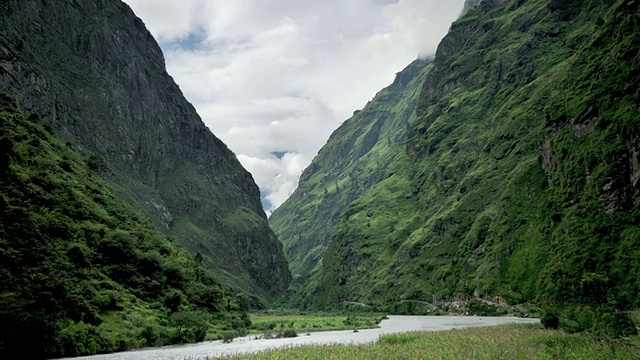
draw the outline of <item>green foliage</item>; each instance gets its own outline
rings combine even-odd
[[[75,153],[65,144],[44,130],[35,117],[27,117],[19,112],[11,99],[0,94],[0,160],[3,164],[0,179],[0,309],[0,354],[22,353],[33,358],[85,355],[162,344],[203,341],[213,321],[240,329],[246,326],[246,299],[240,295],[233,297],[223,289],[207,269],[153,228],[113,193],[112,189]],[[211,318],[212,314],[221,315],[219,319]]]
[[[376,313],[359,313],[353,312],[345,314],[331,313],[290,313],[271,312],[267,313],[261,313],[251,314],[251,326],[247,329],[251,333],[273,333],[274,330],[281,332],[286,329],[290,329],[299,332],[327,331],[334,330],[346,330],[375,328],[382,319],[380,315]],[[276,332],[273,336],[277,336]]]
[[[204,320],[201,314],[190,312],[175,312],[170,317],[170,324],[176,328],[175,343],[182,343],[199,342],[204,340],[208,329],[208,324]]]
[[[171,289],[164,297],[163,302],[164,306],[171,312],[177,312],[179,308],[183,301],[184,296],[180,290],[175,289]]]
[[[336,130],[325,147],[318,154],[311,165],[301,176],[298,187],[291,197],[274,212],[268,221],[283,244],[294,280],[292,287],[296,288],[306,283],[322,257],[332,237],[336,232],[340,213],[349,203],[360,196],[382,177],[386,167],[392,160],[395,152],[406,138],[406,129],[415,119],[415,108],[422,82],[431,69],[430,60],[416,60],[396,76],[394,83],[380,92],[361,111],[357,111]]]
[[[635,323],[631,320],[627,314],[618,312],[610,313],[600,313],[598,318],[593,322],[592,331],[595,335],[619,337],[619,338],[637,335],[638,333]]]
[[[483,304],[474,300],[497,298],[497,302],[532,303],[560,315],[560,327],[616,336],[633,332],[623,312],[640,307],[639,263],[640,175],[640,121],[638,117],[640,73],[640,13],[637,1],[614,1],[609,4],[592,1],[513,1],[485,2],[452,25],[450,34],[443,40],[421,92],[415,121],[410,125],[406,143],[390,152],[391,161],[375,182],[340,210],[339,225],[324,253],[316,254],[318,261],[310,280],[299,290],[291,303],[310,308],[331,308],[353,303],[405,312],[420,312],[442,301],[457,301],[474,306]],[[336,146],[342,138],[336,133],[320,154]],[[293,214],[308,206],[299,200],[289,211]],[[314,174],[319,165],[315,160],[307,174]],[[348,174],[339,172],[332,177],[343,179]],[[346,166],[336,161],[336,169]]]
[[[95,326],[81,322],[77,323],[73,323],[60,331],[58,338],[62,349],[62,353],[72,355],[96,354],[101,350],[105,348],[105,339],[98,332]]]
[[[108,0],[95,7],[85,0],[58,2],[38,0],[25,7],[21,0],[2,0],[0,4],[2,31],[0,38],[1,78],[0,89],[14,96],[21,107],[40,116],[47,128],[83,154],[82,160],[60,161],[59,165],[66,170],[90,170],[110,183],[111,191],[131,206],[160,231],[193,254],[201,253],[204,266],[215,272],[221,286],[251,294],[250,303],[256,307],[264,307],[287,288],[290,277],[280,244],[268,226],[260,201],[259,189],[232,151],[211,133],[166,71],[161,49],[142,23],[125,3],[119,0]],[[43,173],[31,174],[34,179],[21,179],[41,187],[42,192],[65,191],[64,184],[50,183],[52,176]],[[102,193],[87,202],[104,207]],[[109,229],[131,230],[112,223],[104,223]],[[117,207],[105,208],[111,215],[118,218]],[[158,287],[143,289],[153,298]],[[38,27],[33,26],[33,14],[39,14]],[[43,139],[30,139],[34,147]],[[125,277],[129,275],[124,271],[115,275]]]

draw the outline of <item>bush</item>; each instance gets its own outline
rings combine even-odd
[[[163,300],[163,304],[168,308],[170,312],[174,312],[178,311],[180,305],[182,304],[184,296],[182,292],[181,291],[176,289],[171,289],[166,295]]]
[[[93,355],[103,350],[100,344],[105,342],[100,335],[92,325],[80,322],[72,324],[61,330],[59,335],[58,340],[62,348],[62,353],[67,356]]]
[[[148,346],[157,347],[163,346],[172,342],[167,328],[160,326],[150,325],[146,325],[141,332],[140,336],[144,341],[144,345]]]
[[[600,314],[595,320],[592,329],[593,333],[597,335],[615,338],[627,337],[638,334],[635,324],[627,314],[619,312],[605,312]]]
[[[621,338],[638,334],[635,324],[627,313],[606,307],[577,306],[575,307],[570,307],[561,311],[562,317],[560,324],[560,328],[570,333],[583,332],[587,332],[600,337],[613,338]],[[540,318],[544,325],[547,314]]]
[[[202,318],[202,314],[191,312],[178,312],[171,315],[170,320],[171,325],[175,327],[177,332],[175,333],[174,343],[190,343],[203,341],[206,336],[209,326]]]
[[[152,325],[148,325],[144,327],[139,336],[145,340],[145,345],[149,346],[153,346],[156,342],[158,339],[158,335],[155,329]]]

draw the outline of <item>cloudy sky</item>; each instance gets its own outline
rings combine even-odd
[[[298,177],[335,129],[356,110],[361,108],[380,90],[391,83],[395,75],[417,57],[433,54],[439,42],[462,9],[464,0],[131,0],[125,0],[145,23],[164,51],[168,70],[211,131],[233,150],[261,188],[265,210],[268,214],[288,198],[297,185]]]

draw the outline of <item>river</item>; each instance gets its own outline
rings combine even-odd
[[[295,338],[273,339],[256,339],[256,335],[233,339],[232,343],[224,344],[220,341],[211,341],[194,344],[145,349],[109,354],[73,358],[73,359],[104,360],[192,360],[229,355],[257,352],[272,348],[318,344],[359,344],[375,342],[380,335],[413,331],[438,331],[472,327],[489,326],[510,323],[539,323],[539,319],[507,317],[436,316],[389,316],[389,318],[382,321],[377,329],[364,329],[357,332],[351,331],[336,331],[301,333]]]

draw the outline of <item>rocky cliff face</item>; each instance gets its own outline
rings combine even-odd
[[[15,97],[22,111],[39,114],[46,125],[95,164],[126,200],[148,216],[159,229],[170,235],[193,252],[198,252],[228,285],[244,290],[254,296],[254,303],[265,302],[286,288],[290,278],[280,244],[269,228],[259,200],[259,192],[250,174],[241,167],[234,154],[208,130],[166,71],[161,50],[144,25],[125,4],[116,0],[88,0],[60,2],[30,1],[3,1],[0,5],[2,28],[0,32],[0,88]]]
[[[415,108],[422,84],[431,67],[431,60],[416,60],[396,75],[395,81],[388,87],[378,93],[372,101],[346,121],[334,132],[329,140],[302,175],[298,187],[291,197],[274,212],[268,221],[284,245],[284,249],[294,277],[294,285],[297,287],[307,282],[311,273],[317,266],[337,229],[340,212],[351,202],[359,197],[378,181],[384,173],[387,166],[392,160],[395,152],[406,138],[406,130],[415,119]]]
[[[417,108],[418,115],[403,146],[380,180],[342,211],[338,228],[322,260],[322,267],[298,294],[295,303],[316,307],[361,303],[401,312],[426,311],[439,301],[455,299],[494,299],[513,304],[532,302],[562,314],[561,322],[567,328],[606,332],[617,327],[607,323],[623,310],[640,306],[637,257],[640,246],[640,193],[636,176],[640,103],[639,81],[640,10],[638,1],[495,1],[484,1],[452,25],[450,32],[441,42],[431,72],[427,75]]]

